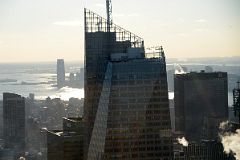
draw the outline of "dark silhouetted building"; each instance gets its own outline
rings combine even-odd
[[[176,74],[174,80],[175,92],[174,90],[175,112],[175,123],[176,131],[183,133],[189,141],[197,141],[203,139],[217,139],[218,135],[218,128],[220,123],[224,121],[228,120],[228,84],[227,73],[223,72],[206,73],[202,71],[201,73],[193,72],[185,74]]]
[[[84,156],[83,157],[84,151],[84,145],[85,129],[84,124],[82,120],[82,118],[64,118],[63,121],[63,125],[64,149],[63,147],[64,155],[64,160],[83,160]]]
[[[63,118],[63,130],[61,131],[48,131],[47,134],[47,159],[50,160],[83,160],[84,148],[84,142],[85,128],[83,123],[82,118]]]
[[[204,140],[199,143],[190,143],[187,147],[183,147],[184,155],[185,159],[183,160],[235,160],[234,156],[230,154],[226,154],[224,151],[224,149],[222,143],[214,140]]]
[[[19,95],[12,93],[3,93],[3,136],[5,145],[5,148],[13,149],[17,157],[23,156],[25,153],[25,98],[24,98]]]
[[[238,80],[237,84],[238,82],[238,87],[233,90],[233,103],[234,115],[237,119],[238,118],[237,124],[238,123],[240,126],[240,83]]]
[[[61,88],[61,87],[65,86],[65,69],[64,60],[62,59],[58,59],[57,62],[57,86]]]
[[[61,136],[62,132],[63,131],[47,131],[47,160],[63,160],[63,137]]]
[[[2,103],[4,102],[0,101],[0,141],[3,137],[3,104]]]
[[[153,160],[162,159],[168,160],[172,159],[172,146],[171,127],[168,96],[168,89],[166,69],[165,56],[162,47],[155,48],[155,51],[148,55],[145,51],[143,39],[112,23],[109,31],[105,19],[86,9],[85,14],[85,93],[84,119],[88,128],[87,137],[87,147],[89,146],[88,152],[86,156],[88,160],[106,159],[106,160],[119,159],[131,159],[142,160],[149,159]]]
[[[15,160],[15,158],[14,151],[10,149],[1,149],[0,147],[0,160]]]

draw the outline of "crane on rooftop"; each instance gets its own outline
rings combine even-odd
[[[110,30],[112,23],[112,1],[110,0],[106,0],[106,4],[107,14],[107,32],[110,32]]]

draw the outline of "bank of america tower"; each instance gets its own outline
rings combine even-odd
[[[87,128],[86,159],[93,160],[101,159],[108,160],[116,159],[155,160],[168,160],[172,159],[173,149],[172,144],[171,127],[169,107],[165,55],[162,47],[155,47],[146,52],[143,39],[132,33],[113,23],[108,18],[106,19],[85,8],[85,88],[84,119]]]

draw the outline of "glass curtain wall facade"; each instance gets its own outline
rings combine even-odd
[[[200,73],[195,72],[191,72],[186,74],[176,74],[174,80],[174,86],[175,116],[176,130],[184,134],[189,141],[199,141],[202,139],[218,139],[218,131],[220,123],[228,120],[228,82],[227,73],[223,72],[219,72],[207,73],[204,72]]]
[[[108,116],[108,122],[105,152],[105,157],[103,158],[110,160],[115,159],[154,160],[158,159],[165,160],[171,159],[172,153],[171,126],[168,97],[167,81],[165,67],[165,62],[161,59],[137,59],[135,60],[131,60],[124,62],[119,62],[113,63],[113,73]]]
[[[18,157],[23,156],[25,152],[25,98],[13,93],[3,93],[3,131],[5,146],[5,148],[13,149],[15,153],[15,156]]]
[[[100,159],[104,156],[104,152],[106,140],[106,136],[107,124],[109,109],[110,92],[112,77],[112,63],[109,63],[108,66],[105,76],[104,83],[103,81],[103,86],[99,102],[99,104],[97,112],[93,130],[90,143],[88,154],[88,160],[93,160]]]
[[[102,89],[103,83],[108,62],[110,59],[110,53],[126,53],[128,48],[137,48],[135,47],[143,48],[144,44],[143,39],[128,31],[123,29],[119,26],[112,24],[109,32],[107,32],[107,20],[93,12],[87,9],[84,10],[85,20],[85,73],[84,90],[85,94],[84,109],[84,121],[86,122],[87,132],[87,144],[89,144],[92,131],[94,124],[95,118]]]
[[[87,139],[86,148],[88,148],[85,159],[92,160],[103,159],[108,160],[116,159],[155,160],[168,160],[172,159],[172,145],[171,126],[169,109],[167,81],[165,57],[161,47],[161,56],[152,58],[146,58],[143,39],[128,31],[112,23],[109,31],[107,25],[107,20],[90,11],[85,8],[85,91],[84,114],[84,119],[87,129]]]

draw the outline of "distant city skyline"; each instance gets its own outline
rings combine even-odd
[[[240,0],[199,0],[195,1],[187,0],[173,0],[169,1],[161,0],[151,0],[151,2],[142,0],[113,0],[113,22],[126,28],[145,39],[145,47],[159,45],[163,45],[167,58],[215,57],[234,56],[240,56],[240,47],[239,43],[240,39]],[[43,0],[39,1],[23,0],[5,0],[0,2],[0,55],[1,57],[0,62],[26,62],[49,61],[54,61],[60,57],[68,61],[76,60],[83,61],[84,57],[84,39],[83,16],[83,8],[85,7],[93,10],[105,17],[105,0],[73,0],[69,1],[65,0]]]

